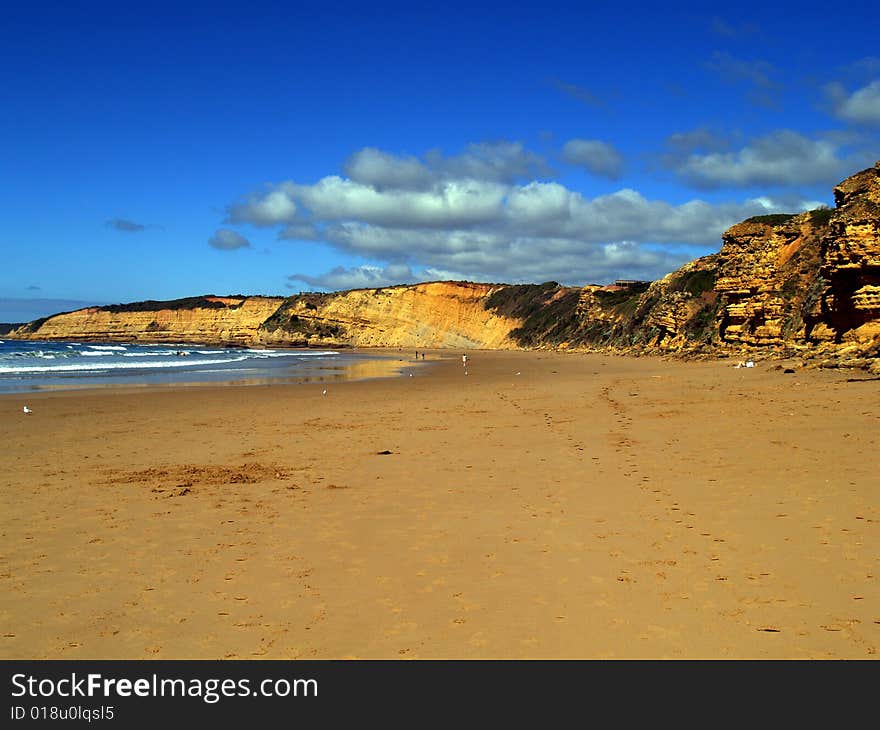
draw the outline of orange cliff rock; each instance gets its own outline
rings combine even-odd
[[[147,302],[106,307],[91,307],[38,320],[15,331],[9,336],[22,339],[168,343],[181,342],[212,344],[225,343],[242,345],[254,343],[261,324],[277,310],[284,300],[280,298],[258,297],[202,297],[174,302]]]
[[[876,165],[852,176],[833,188],[837,209],[830,219],[828,229],[822,239],[822,275],[829,285],[824,294],[824,304],[829,325],[837,334],[838,339],[845,342],[865,342],[880,337],[880,160]]]
[[[875,166],[850,177],[834,189],[836,208],[816,210],[778,220],[781,216],[763,216],[734,226],[724,234],[716,288],[721,298],[718,335],[723,342],[753,345],[779,345],[787,343],[804,346],[827,344],[861,343],[863,349],[871,345],[880,333],[880,165],[879,161]]]
[[[597,346],[632,352],[701,352],[714,355],[745,349],[826,359],[826,363],[867,367],[880,372],[880,204],[880,162],[850,177],[834,188],[836,208],[823,208],[794,215],[777,214],[754,217],[731,227],[723,234],[721,251],[689,263],[649,286],[643,293],[612,298],[595,288],[584,288],[577,313],[580,336],[573,339],[589,347]]]
[[[106,307],[93,307],[38,320],[15,331],[9,336],[23,339],[140,342],[178,342],[247,345],[304,346],[505,348],[514,346],[507,335],[520,321],[488,311],[483,302],[498,286],[460,282],[436,282],[329,294],[303,294],[286,299],[265,297],[200,297],[170,302],[146,302]]]
[[[288,299],[264,326],[263,341],[284,344],[295,342],[311,345],[331,344],[337,342],[359,347],[500,348],[515,346],[508,336],[519,320],[494,313],[485,307],[486,300],[500,286],[465,282],[433,282],[408,286],[354,290],[332,295],[302,295]]]
[[[820,300],[823,283],[818,279],[821,262],[820,239],[824,229],[820,221],[827,213],[821,211],[793,216],[764,216],[737,224],[724,233],[722,249],[718,256],[716,291],[720,297],[717,327],[721,342],[758,346],[777,345],[787,342],[806,342],[809,338],[828,339],[830,334],[816,327],[821,324]]]

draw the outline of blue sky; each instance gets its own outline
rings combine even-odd
[[[232,293],[276,295],[447,278],[505,282],[605,283],[616,278],[657,278],[696,256],[718,251],[722,230],[749,215],[832,205],[831,186],[880,158],[880,59],[877,12],[864,5],[735,3],[579,4],[546,2],[515,5],[446,2],[427,9],[416,4],[268,3],[165,4],[40,3],[5,10],[0,36],[2,266],[0,270],[0,321],[21,321],[88,304]]]

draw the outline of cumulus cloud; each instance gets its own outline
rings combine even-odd
[[[400,157],[378,150],[351,157],[345,168],[359,179],[331,174],[310,185],[287,180],[230,205],[229,216],[239,223],[266,224],[267,199],[278,211],[289,211],[274,218],[281,239],[319,241],[343,252],[381,264],[337,269],[318,276],[295,274],[294,278],[309,285],[335,289],[400,283],[431,278],[458,278],[479,281],[511,282],[555,280],[572,284],[609,281],[614,278],[657,278],[719,243],[722,231],[748,216],[791,210],[786,201],[766,198],[715,204],[698,199],[678,204],[650,198],[629,187],[591,198],[553,181],[504,182],[504,176],[457,163],[474,150],[470,148],[456,158]]]
[[[584,245],[623,240],[659,243],[685,243],[693,245],[711,245],[713,234],[745,217],[766,212],[768,206],[756,199],[742,204],[712,204],[697,200],[675,206],[663,201],[649,200],[635,190],[627,189],[590,199],[559,184],[534,182],[526,186],[511,188],[496,216],[483,225],[468,228],[455,226],[432,229],[418,226],[415,220],[411,226],[399,226],[400,219],[394,217],[392,226],[380,221],[349,220],[329,225],[322,231],[325,239],[352,253],[391,255],[406,253],[408,244],[432,265],[461,268],[437,259],[493,250],[503,257],[515,252],[517,246],[543,242],[536,250],[553,245],[563,245],[571,251],[580,250]]]
[[[372,147],[363,148],[350,157],[343,168],[345,172],[352,181],[381,190],[392,189],[415,191],[425,190],[443,182],[466,180],[489,182],[510,183],[552,173],[543,157],[526,149],[521,142],[499,141],[468,145],[464,151],[458,155],[446,156],[439,150],[432,150],[426,153],[423,160],[410,156],[396,156]]]
[[[597,140],[572,139],[565,143],[562,149],[562,158],[568,163],[582,167],[593,174],[612,179],[617,179],[621,174],[623,163],[623,159],[617,150],[610,144]]]
[[[253,193],[232,205],[228,211],[228,218],[232,223],[246,222],[256,226],[272,226],[295,219],[297,211],[296,205],[284,187],[272,190],[263,195]]]
[[[378,223],[389,227],[413,225],[442,228],[473,225],[490,221],[498,217],[507,187],[498,183],[466,179],[446,181],[427,191],[392,190],[384,191],[336,176],[324,178],[314,185],[293,185],[288,190],[318,219],[328,221],[356,219],[369,223]]]
[[[519,142],[500,141],[474,144],[468,145],[464,152],[458,155],[446,157],[438,150],[433,150],[424,155],[427,163],[445,179],[470,179],[490,182],[511,183],[554,174],[542,157],[528,150]]]
[[[657,278],[694,257],[693,251],[675,248],[654,250],[636,241],[586,242],[563,236],[516,235],[490,231],[455,231],[445,234],[437,231],[393,230],[347,223],[329,231],[328,240],[338,248],[353,253],[393,259],[410,258],[428,266],[418,280],[455,279],[515,283],[553,280],[573,284],[607,281],[617,278]],[[766,212],[765,206],[757,205],[755,211]]]
[[[880,124],[880,80],[876,80],[850,93],[839,83],[828,84],[825,90],[833,105],[835,116],[846,121],[868,125]]]
[[[287,288],[298,289],[294,282],[302,282],[316,289],[335,291],[370,288],[379,288],[398,285],[432,281],[457,281],[469,278],[463,273],[428,267],[416,272],[406,264],[390,264],[386,266],[365,265],[350,267],[338,266],[323,274],[313,275],[299,273],[288,276]]]
[[[140,232],[146,230],[147,225],[138,223],[127,219],[117,218],[106,221],[106,225],[118,231],[125,232]]]
[[[386,188],[421,189],[428,186],[432,179],[431,173],[424,164],[414,157],[398,157],[368,146],[351,155],[344,167],[345,172],[352,181],[381,189]]]
[[[725,186],[782,185],[834,184],[863,162],[862,155],[846,154],[842,148],[842,140],[833,136],[812,139],[790,130],[781,130],[752,140],[738,149],[725,151],[719,150],[702,153],[696,152],[683,156],[672,154],[666,161],[682,178],[699,188],[713,188]],[[676,140],[681,151],[681,140]]]
[[[235,231],[228,229],[219,229],[209,238],[208,242],[211,247],[221,250],[233,250],[252,246],[247,239]]]
[[[333,175],[325,177],[312,186],[289,182],[268,188],[265,192],[246,195],[227,208],[227,221],[234,224],[246,223],[258,226],[274,226],[285,224],[284,238],[313,240],[320,236],[316,221],[356,219],[392,226],[415,223],[430,227],[446,227],[452,225],[471,225],[495,218],[508,184],[553,172],[542,157],[526,149],[521,143],[504,141],[469,145],[460,155],[447,156],[438,150],[426,152],[423,161],[411,156],[398,156],[370,147],[359,150],[346,161],[344,167],[347,177]]]
[[[409,266],[402,264],[390,264],[384,267],[365,265],[347,268],[339,266],[323,274],[316,276],[300,273],[291,275],[287,278],[292,282],[302,282],[316,288],[334,291],[364,288],[378,288],[392,285],[413,283],[420,279],[413,272]]]

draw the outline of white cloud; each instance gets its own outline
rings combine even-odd
[[[277,223],[282,238],[316,240],[344,252],[382,264],[334,270],[318,276],[296,274],[297,279],[326,289],[381,285],[433,278],[459,278],[480,281],[511,282],[556,280],[568,284],[599,283],[616,278],[657,278],[719,243],[722,231],[751,215],[791,211],[791,200],[768,198],[713,204],[699,199],[675,205],[626,188],[591,199],[556,182],[502,182],[516,166],[504,167],[503,159],[525,159],[515,150],[480,161],[472,145],[460,156],[413,163],[414,158],[398,158],[376,149],[351,157],[347,169],[356,173],[359,180],[330,175],[311,185],[288,181],[244,199],[247,205],[235,204],[229,214],[238,222],[266,223],[266,209],[296,210],[295,217],[281,216]],[[430,185],[422,182],[423,169],[431,175]],[[289,206],[277,203],[281,195],[289,201]]]
[[[516,226],[524,226],[538,231],[542,226],[554,227],[571,217],[571,204],[576,194],[559,183],[533,183],[512,189],[507,196],[507,215]]]
[[[229,207],[229,221],[235,223],[246,222],[256,226],[272,226],[285,222],[291,222],[296,218],[297,208],[285,185],[269,192],[262,196],[255,193],[236,203]]]
[[[296,289],[294,282],[301,282],[317,289],[335,291],[369,288],[379,288],[404,284],[434,281],[460,281],[468,278],[464,273],[427,267],[419,271],[414,271],[406,264],[390,264],[386,266],[364,265],[346,268],[339,266],[319,275],[312,275],[300,273],[288,276],[288,288]]]
[[[858,164],[852,157],[844,155],[839,142],[832,137],[812,139],[790,130],[781,130],[752,140],[738,150],[695,153],[669,162],[685,180],[698,187],[709,188],[726,186],[835,184]]]
[[[843,120],[863,124],[880,124],[880,80],[876,80],[850,93],[840,84],[836,83],[826,86],[826,91],[834,106],[835,115]]]
[[[413,156],[397,156],[372,147],[366,147],[353,154],[344,164],[344,170],[350,181],[379,190],[423,191],[452,182],[470,181],[510,183],[552,173],[542,156],[527,150],[520,142],[498,141],[468,145],[459,155],[446,156],[439,150],[429,150],[421,160]]]
[[[770,199],[757,199],[717,206],[698,200],[675,206],[662,201],[652,201],[633,190],[625,190],[590,200],[557,184],[534,184],[510,193],[508,208],[490,225],[467,229],[391,228],[352,220],[326,227],[323,238],[337,249],[361,256],[417,263],[434,269],[461,272],[463,278],[487,281],[541,281],[552,279],[567,283],[588,283],[620,278],[658,278],[695,256],[693,247],[717,247],[723,230],[749,216],[788,210]]]
[[[349,178],[354,182],[380,189],[385,188],[422,189],[431,183],[432,175],[425,165],[413,157],[398,157],[371,147],[366,147],[353,154],[346,163],[344,169]]]
[[[228,229],[218,229],[209,239],[208,244],[214,248],[221,250],[233,250],[252,246],[247,239],[235,231]]]
[[[460,180],[465,179],[504,183],[512,183],[552,174],[552,171],[541,156],[529,151],[519,142],[500,141],[474,144],[469,144],[463,153],[450,157],[444,157],[439,150],[428,151],[425,158],[430,167],[446,179]]]
[[[377,288],[399,284],[413,283],[419,279],[413,273],[409,266],[398,264],[390,264],[385,267],[366,265],[348,268],[342,267],[336,267],[326,273],[316,276],[300,273],[291,275],[287,278],[293,282],[302,282],[316,288],[334,291],[364,288]]]
[[[229,205],[227,213],[228,222],[267,226],[287,224],[286,238],[307,238],[315,236],[315,222],[308,220],[302,209],[319,221],[358,219],[390,226],[414,223],[430,227],[446,227],[452,225],[471,225],[489,220],[496,216],[508,186],[516,181],[533,179],[538,175],[552,172],[542,157],[525,149],[521,143],[503,141],[468,145],[461,154],[448,157],[436,149],[426,153],[423,162],[412,156],[397,156],[368,146],[353,154],[345,163],[346,178],[334,175],[327,176],[312,185],[302,185],[291,182],[269,187],[265,193],[252,193]]]
[[[489,221],[498,217],[507,187],[497,183],[466,179],[444,182],[427,191],[397,190],[382,190],[336,176],[328,176],[313,185],[287,185],[287,190],[317,219],[324,221],[359,220],[393,227],[413,225],[432,227],[466,226]]]
[[[610,144],[597,140],[572,139],[565,143],[562,150],[562,157],[568,163],[582,167],[596,175],[614,179],[620,176],[623,164],[623,159],[617,150]]]

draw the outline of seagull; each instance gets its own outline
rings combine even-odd
[[[326,395],[327,394],[327,390],[325,388],[322,393],[322,395]]]
[[[26,414],[31,414],[33,411],[26,405],[24,406],[23,407],[23,413]]]

